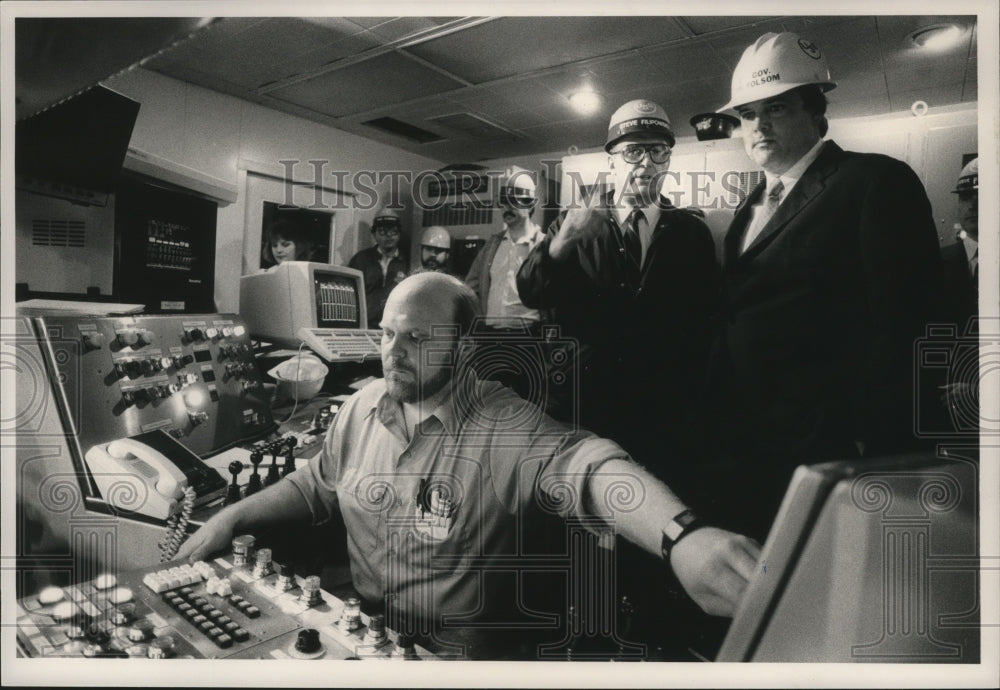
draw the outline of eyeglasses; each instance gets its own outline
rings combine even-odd
[[[640,163],[647,153],[653,163],[660,164],[667,162],[672,154],[672,148],[664,144],[636,145],[628,145],[614,152],[622,155],[622,156],[627,163],[634,164]]]
[[[961,201],[970,201],[974,199],[978,200],[978,190],[965,190],[957,192],[958,199]]]

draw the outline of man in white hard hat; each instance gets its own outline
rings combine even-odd
[[[707,612],[730,617],[756,567],[760,546],[737,534],[675,517],[689,514],[671,490],[630,459],[616,443],[554,421],[518,397],[497,383],[481,381],[467,363],[476,341],[471,331],[479,312],[477,296],[459,279],[433,271],[407,277],[390,296],[383,319],[382,359],[385,375],[359,391],[340,409],[318,456],[274,485],[217,513],[183,546],[178,558],[201,559],[228,547],[234,536],[275,525],[323,523],[339,512],[346,526],[353,584],[366,602],[376,609],[385,601],[392,622],[404,615],[409,629],[428,634],[421,644],[463,643],[464,647],[447,649],[466,658],[539,658],[539,648],[516,649],[539,624],[533,615],[527,629],[506,622],[522,602],[522,581],[537,571],[538,558],[520,558],[525,526],[533,526],[542,512],[585,521],[589,532],[615,531],[665,562],[647,588],[663,587],[667,566]],[[598,591],[587,591],[584,598],[608,602]],[[587,558],[585,566],[598,569],[604,561]],[[563,607],[563,631],[571,628]],[[590,571],[590,578],[603,578],[607,573]]]
[[[425,229],[421,237],[421,267],[425,270],[449,273],[450,264],[451,237],[447,229],[441,226],[432,226]]]
[[[624,104],[611,117],[605,144],[614,190],[598,194],[569,209],[556,220],[525,260],[516,278],[522,303],[531,308],[551,309],[564,334],[580,342],[579,383],[571,409],[580,415],[572,420],[616,440],[654,472],[663,472],[667,446],[682,429],[687,402],[694,394],[707,350],[710,306],[717,294],[718,270],[712,236],[702,220],[676,207],[660,194],[675,138],[667,113],[657,104],[641,98]]]
[[[379,211],[372,222],[371,231],[375,241],[374,245],[358,252],[350,259],[348,266],[363,272],[366,293],[367,319],[369,328],[376,328],[381,319],[388,295],[394,287],[406,277],[409,271],[409,259],[403,250],[399,247],[402,227],[399,215],[395,210],[386,208]]]
[[[547,314],[523,304],[517,291],[516,276],[527,255],[543,239],[542,229],[531,220],[538,201],[535,182],[531,172],[518,165],[506,169],[499,181],[498,206],[502,213],[503,229],[489,237],[477,254],[465,279],[478,296],[484,315],[483,333],[496,336],[497,356],[501,356],[500,348],[509,344],[510,359],[501,366],[490,367],[492,373],[487,372],[485,366],[482,375],[507,385],[526,398],[535,397],[545,389],[541,377],[547,375],[546,348],[541,339],[540,325]],[[533,402],[544,403],[536,398]]]
[[[913,356],[915,343],[939,314],[936,300],[941,290],[941,262],[930,204],[918,177],[905,163],[883,155],[847,152],[824,138],[827,131],[825,92],[835,88],[823,55],[815,44],[792,33],[768,33],[746,49],[733,74],[731,99],[724,107],[738,111],[746,152],[764,171],[766,178],[738,208],[725,240],[720,330],[713,350],[704,419],[706,458],[692,465],[706,511],[727,524],[739,524],[760,539],[767,533],[796,465],[806,462],[864,457],[901,452],[921,445],[915,437],[915,382],[924,379]]]

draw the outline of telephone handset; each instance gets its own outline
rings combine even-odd
[[[158,519],[165,520],[176,511],[188,482],[183,472],[161,452],[132,438],[125,438],[92,447],[85,455],[92,474],[105,501],[116,507],[140,513]]]

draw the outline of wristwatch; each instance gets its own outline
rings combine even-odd
[[[701,527],[708,525],[690,509],[686,509],[673,517],[663,530],[661,542],[661,555],[664,561],[669,565],[670,552],[679,540],[691,532]]]

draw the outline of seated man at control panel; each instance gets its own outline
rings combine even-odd
[[[731,616],[755,566],[760,546],[746,537],[699,523],[668,487],[635,463],[613,442],[554,421],[503,386],[478,379],[467,363],[476,344],[469,335],[479,310],[477,296],[457,278],[439,273],[420,273],[405,279],[389,296],[383,319],[382,359],[385,376],[362,389],[341,408],[327,436],[322,453],[279,482],[213,516],[184,546],[178,556],[197,560],[228,547],[233,536],[281,523],[323,523],[339,510],[346,524],[353,585],[365,600],[399,612],[400,619],[419,620],[431,643],[460,644],[466,658],[536,658],[536,651],[503,646],[519,633],[490,623],[498,610],[514,610],[517,599],[500,600],[484,590],[488,574],[518,570],[518,541],[530,527],[532,511],[556,512],[573,523],[611,528],[653,554],[662,554],[687,592],[708,614]],[[597,586],[610,589],[614,584],[598,580]]]

